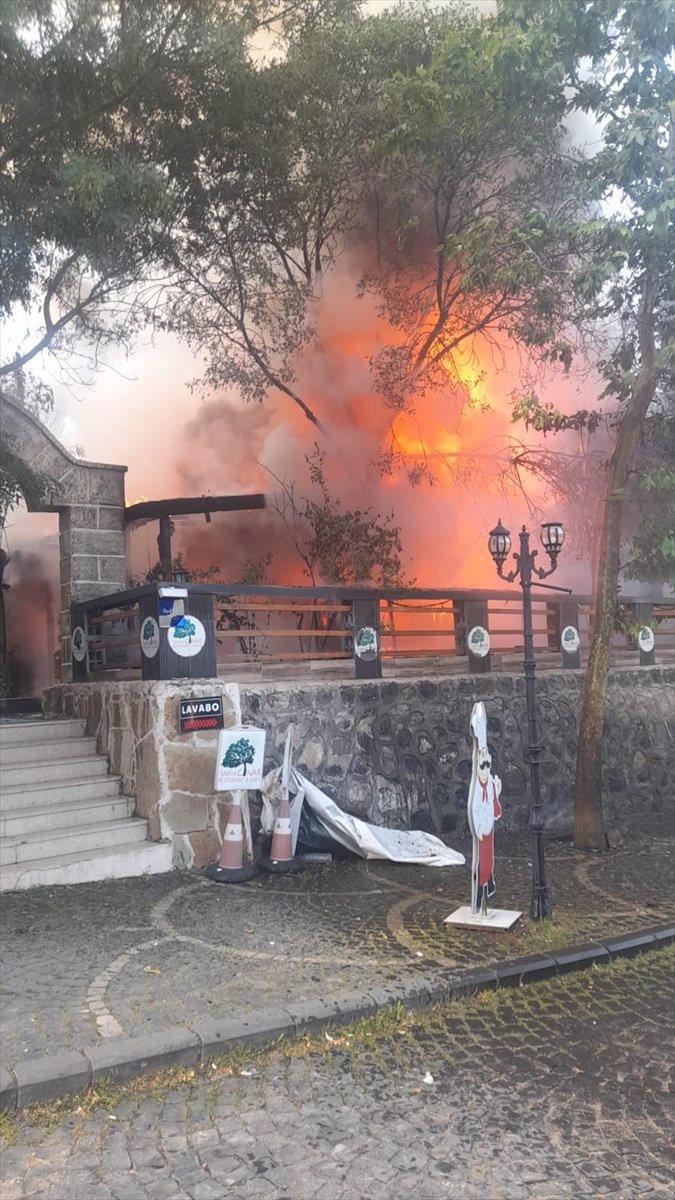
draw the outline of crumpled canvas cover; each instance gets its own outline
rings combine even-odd
[[[421,831],[401,831],[370,824],[341,810],[337,804],[296,769],[292,771],[290,805],[293,851],[296,845],[302,805],[306,803],[311,807],[316,819],[330,837],[354,853],[367,859],[381,859],[436,867],[465,864],[464,856],[446,845],[434,835]],[[264,832],[272,833],[278,803],[275,799],[280,779],[280,769],[269,773],[263,781],[261,790],[263,801],[261,824]]]

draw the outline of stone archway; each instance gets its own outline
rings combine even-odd
[[[41,504],[26,504],[30,511],[56,512],[59,516],[60,580],[60,607],[59,630],[64,680],[69,679],[71,670],[70,607],[71,603],[96,598],[124,588],[126,584],[126,551],[124,497],[125,466],[85,462],[68,453],[38,419],[12,401],[3,398],[1,412],[3,437],[11,451],[31,468],[49,479],[49,499]]]

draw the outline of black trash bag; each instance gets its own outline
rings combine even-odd
[[[303,803],[300,819],[295,853],[298,855],[316,853],[331,853],[335,859],[341,859],[358,857],[326,833],[307,803]]]

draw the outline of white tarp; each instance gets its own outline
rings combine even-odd
[[[439,867],[465,864],[464,855],[446,846],[437,836],[421,831],[401,831],[370,824],[341,810],[335,802],[294,768],[291,775],[290,806],[293,850],[295,849],[303,803],[307,803],[326,834],[349,850],[366,859],[380,859]],[[261,824],[264,832],[272,833],[276,814],[280,773],[278,769],[269,773],[263,780],[261,789],[263,801]]]

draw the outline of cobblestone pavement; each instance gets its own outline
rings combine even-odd
[[[407,1015],[398,1030],[358,1026],[335,1036],[322,1053],[276,1050],[164,1092],[129,1099],[88,1116],[70,1115],[48,1133],[24,1118],[15,1143],[2,1154],[2,1200],[271,1200],[551,1200],[615,1196],[624,1200],[673,1196],[673,947],[547,982]]]
[[[470,866],[439,869],[352,860],[308,869],[299,876],[261,876],[239,887],[221,887],[189,872],[2,895],[3,936],[0,958],[0,1027],[3,1062],[6,1066],[37,1055],[78,1048],[104,1037],[134,1035],[211,1016],[221,1018],[288,1002],[301,1002],[380,986],[412,974],[431,979],[443,970],[503,960],[534,950],[637,929],[672,917],[673,854],[670,842],[629,843],[603,856],[578,855],[568,843],[551,843],[547,853],[555,917],[553,927],[533,926],[526,914],[510,934],[449,930],[442,919],[468,898]],[[497,906],[528,909],[531,873],[526,842],[503,837],[498,844]]]

